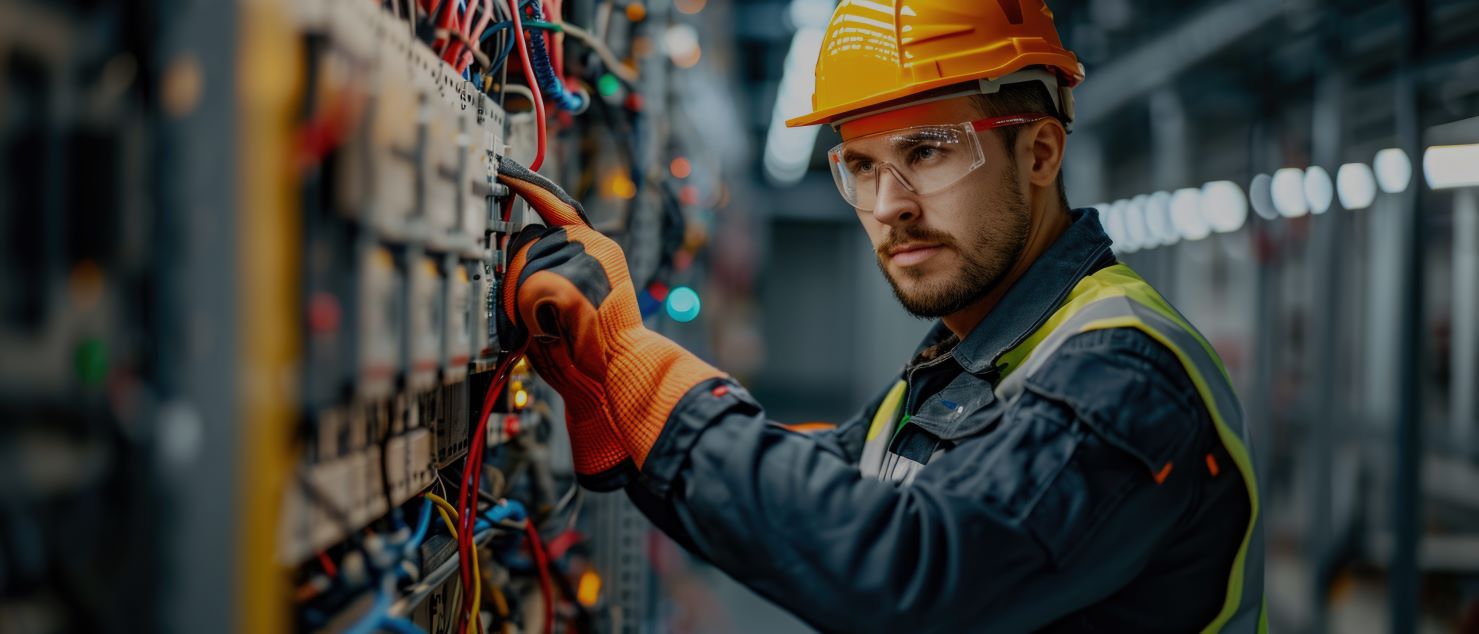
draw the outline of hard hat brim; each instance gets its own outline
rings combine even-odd
[[[789,119],[785,123],[786,127],[791,128],[831,123],[863,114],[869,110],[894,104],[919,94],[961,83],[985,79],[997,79],[1024,67],[1038,65],[1045,66],[1054,70],[1065,87],[1074,87],[1083,80],[1083,75],[1077,72],[1065,75],[1062,56],[1054,54],[1027,54],[1018,57],[1004,67],[907,84],[893,90],[879,93]]]

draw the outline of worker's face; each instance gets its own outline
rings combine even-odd
[[[1031,213],[1018,167],[993,130],[978,133],[986,162],[946,189],[922,196],[910,191],[886,169],[877,179],[877,192],[871,210],[856,210],[875,250],[879,266],[905,310],[919,317],[942,317],[957,312],[989,293],[1004,277],[1023,252],[1028,236]],[[984,117],[967,97],[921,105],[847,122],[839,130],[850,151],[888,156],[887,135],[868,136],[880,132],[912,126],[957,124]]]

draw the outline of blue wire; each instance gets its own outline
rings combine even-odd
[[[415,531],[411,537],[402,548],[404,556],[408,557],[416,551],[424,540],[428,531],[434,505],[429,498],[423,498],[423,504],[419,514],[418,523]]]
[[[380,623],[387,618],[387,614],[391,603],[390,594],[385,588],[386,583],[382,582],[380,587],[376,592],[376,596],[370,611],[351,627],[345,630],[345,634],[372,634],[380,628]]]
[[[400,634],[425,634],[424,630],[412,622],[404,618],[396,617],[388,617],[381,619],[378,625],[378,629],[384,630]]]
[[[506,29],[511,29],[513,24],[511,21],[502,21],[491,24],[483,33],[478,40],[480,44],[486,41],[499,31]]]
[[[407,619],[388,616],[394,580],[382,581],[369,612],[353,625],[345,630],[345,634],[370,634],[383,630],[401,634],[425,634],[423,630]],[[521,521],[527,518],[527,510],[518,500],[508,500],[489,509],[480,520],[475,531],[491,527],[491,523],[506,520]],[[401,547],[403,556],[408,557],[420,547],[429,530],[433,504],[429,498],[424,498],[415,532]]]
[[[506,38],[502,49],[498,55],[492,60],[488,74],[491,75],[497,74],[506,62],[515,44],[515,39],[511,33]],[[486,41],[499,31],[508,30],[512,30],[512,22],[510,21],[496,23],[485,30],[480,39],[480,44]]]
[[[506,520],[519,521],[523,521],[528,516],[525,508],[518,500],[505,500],[502,504],[492,507],[484,515],[492,522],[497,522]]]
[[[556,75],[549,57],[543,33],[538,29],[528,30],[527,36],[530,52],[530,60],[544,98],[553,100],[560,108],[576,114],[583,112],[589,104],[589,98],[583,93],[572,93],[567,90],[562,80]],[[533,19],[543,21],[543,17],[538,4],[530,5]]]

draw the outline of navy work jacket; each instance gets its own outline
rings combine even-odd
[[[1119,328],[1074,334],[1034,377],[1035,385],[1005,408],[983,408],[947,429],[903,425],[889,447],[890,459],[922,462],[907,478],[865,477],[858,467],[866,433],[882,396],[837,429],[803,435],[768,421],[761,406],[737,384],[718,379],[698,386],[681,400],[627,494],[648,517],[683,546],[819,630],[831,632],[1033,631],[1188,632],[1200,630],[1217,616],[1251,508],[1245,487],[1237,477],[1220,477],[1201,466],[1210,454],[1231,465],[1190,379],[1169,350],[1138,330]],[[1115,261],[1096,211],[1073,210],[1073,223],[964,340],[954,345],[940,323],[920,348],[928,357],[948,346],[948,360],[914,361],[904,371],[914,405],[966,372],[977,379],[981,396],[994,390],[994,359],[1044,323],[1080,279]],[[1156,427],[1180,448],[1171,474],[1153,474],[1129,450],[1106,437],[1144,437],[1101,428],[1125,420]],[[956,394],[947,394],[964,409],[992,399]]]

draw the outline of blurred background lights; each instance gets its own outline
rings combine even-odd
[[[1348,210],[1358,210],[1367,208],[1373,203],[1377,192],[1377,187],[1373,173],[1370,167],[1363,163],[1347,163],[1339,167],[1336,176],[1336,190],[1341,206]]]
[[[1164,194],[1173,222],[1182,238],[1189,241],[1201,240],[1210,235],[1211,229],[1201,211],[1200,191],[1194,188],[1181,188],[1172,193],[1158,192],[1153,198]]]
[[[1279,214],[1273,203],[1272,192],[1272,177],[1267,174],[1259,173],[1251,180],[1249,188],[1249,201],[1255,213],[1266,220],[1274,220],[1278,218]]]
[[[1424,155],[1423,166],[1425,177],[1429,186],[1434,189],[1443,189],[1479,186],[1479,144],[1462,145],[1436,146],[1428,148]]]
[[[1129,199],[1127,207],[1143,217],[1147,231],[1147,246],[1163,246],[1173,243],[1174,239],[1167,234],[1174,230],[1170,226],[1169,214],[1160,214],[1159,210],[1148,208],[1148,196],[1141,194]]]
[[[1373,164],[1376,181],[1382,191],[1386,193],[1398,193],[1404,191],[1409,185],[1412,174],[1412,167],[1410,159],[1404,151],[1399,148],[1387,148],[1376,153]]]
[[[621,87],[619,79],[610,73],[604,73],[597,81],[597,89],[600,94],[605,97],[610,97],[616,95],[619,91]]]
[[[679,286],[673,288],[667,295],[665,302],[665,307],[668,314],[674,321],[685,323],[693,320],[700,314],[701,304],[698,294],[692,289],[686,286]]]
[[[1120,219],[1124,239],[1128,250],[1132,252],[1148,246],[1147,242],[1143,215],[1138,213],[1131,213],[1127,200],[1121,199],[1111,204],[1112,213],[1116,214]]]
[[[633,2],[627,5],[625,12],[629,21],[634,22],[640,22],[645,19],[647,14],[645,6],[639,2]]]
[[[1272,178],[1271,193],[1273,203],[1279,214],[1289,219],[1306,215],[1309,211],[1308,202],[1304,194],[1303,171],[1297,168],[1284,168],[1276,171]]]
[[[1200,191],[1202,216],[1213,231],[1221,233],[1235,232],[1242,228],[1247,219],[1248,207],[1247,198],[1240,186],[1232,181],[1222,180],[1205,183]]]
[[[774,105],[770,114],[770,127],[766,129],[764,158],[765,174],[772,184],[782,186],[796,185],[806,173],[806,168],[817,139],[818,126],[786,128],[786,119],[805,113],[811,109],[811,94],[816,82],[817,57],[821,54],[822,36],[832,13],[832,0],[792,0],[789,14],[797,32],[792,36]]]
[[[1148,222],[1154,222],[1161,244],[1171,244],[1180,240],[1182,236],[1175,223],[1170,210],[1170,195],[1166,192],[1156,192],[1149,195],[1137,196],[1131,200],[1140,205]]]
[[[1108,204],[1100,202],[1090,206],[1099,212],[1099,217],[1101,224],[1104,228],[1106,233],[1110,238],[1116,250],[1122,249],[1124,239],[1122,234],[1120,218],[1117,214],[1111,213],[1111,209]]]
[[[1311,211],[1315,214],[1322,214],[1330,208],[1334,197],[1334,189],[1328,172],[1322,167],[1316,165],[1308,168],[1305,172],[1303,185],[1305,198]]]
[[[1170,219],[1169,210],[1165,205],[1158,209],[1152,206],[1149,195],[1140,194],[1128,199],[1128,207],[1135,209],[1137,213],[1143,217],[1147,232],[1147,246],[1154,247],[1172,244],[1180,239],[1180,235],[1175,235],[1175,228]]]
[[[685,69],[695,67],[701,58],[701,50],[697,31],[693,26],[679,22],[668,28],[663,39],[666,52],[674,65]]]

